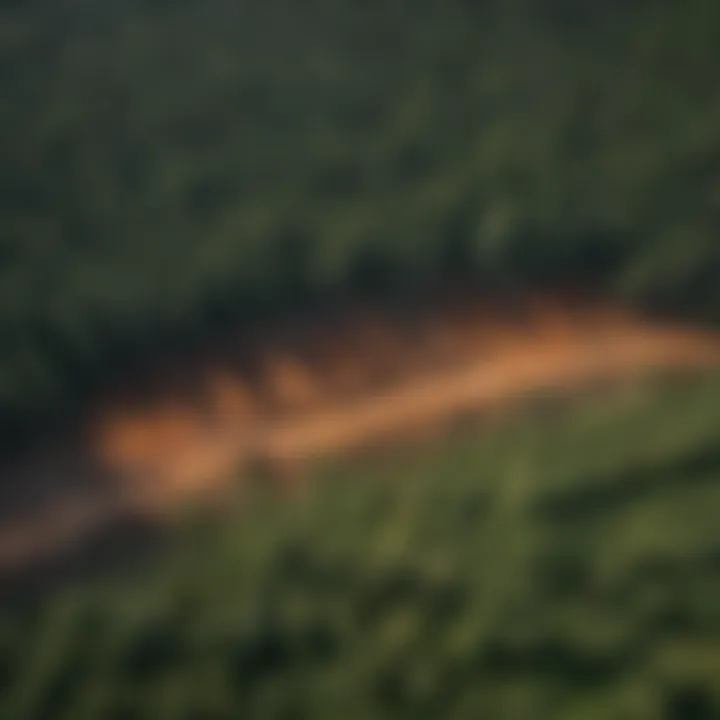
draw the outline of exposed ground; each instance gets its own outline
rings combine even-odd
[[[361,451],[423,432],[438,432],[460,416],[503,407],[536,393],[557,396],[601,382],[614,382],[657,371],[695,371],[720,365],[720,335],[678,324],[654,321],[596,303],[545,299],[524,302],[511,309],[470,296],[439,299],[426,307],[379,312],[357,308],[291,326],[224,339],[217,347],[185,362],[159,364],[135,383],[109,394],[87,410],[84,423],[55,447],[43,447],[22,465],[6,469],[0,517],[0,570],[12,569],[47,556],[70,552],[99,528],[127,515],[162,516],[187,500],[227,489],[234,478],[253,475],[292,481],[312,459]]]

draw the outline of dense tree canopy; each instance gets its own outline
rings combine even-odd
[[[554,281],[569,274],[638,301],[712,314],[720,310],[720,250],[714,233],[720,221],[720,7],[715,1],[581,0],[202,0],[35,0],[2,3],[0,20],[0,413],[8,427],[67,399],[118,359],[173,337],[194,337],[220,318],[286,308],[301,297],[333,295],[383,278],[395,288],[416,287],[459,266],[494,284]]]
[[[13,720],[212,719],[423,720],[427,718],[515,720],[711,720],[720,715],[720,583],[717,529],[720,495],[717,430],[720,419],[720,385],[716,379],[661,392],[611,395],[557,418],[547,414],[446,442],[357,469],[330,469],[301,497],[246,496],[240,507],[172,534],[170,547],[135,545],[135,563],[118,570],[118,539],[88,561],[106,574],[57,589],[43,583],[0,604],[0,716]]]

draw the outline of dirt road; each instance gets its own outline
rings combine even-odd
[[[230,478],[264,467],[279,476],[289,476],[314,458],[362,451],[423,429],[441,428],[458,416],[503,406],[537,391],[562,394],[601,380],[611,380],[654,371],[684,371],[720,366],[720,335],[646,320],[611,308],[543,299],[524,304],[510,312],[467,297],[392,314],[349,309],[338,317],[266,334],[236,338],[184,366],[159,369],[138,393],[119,392],[90,408],[74,447],[42,453],[2,481],[25,488],[17,510],[0,516],[0,571],[53,553],[70,552],[94,530],[124,514],[163,515],[185,500],[224,488]]]

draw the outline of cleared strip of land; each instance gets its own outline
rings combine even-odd
[[[348,454],[410,437],[417,431],[442,428],[459,416],[506,406],[538,391],[561,395],[601,381],[613,381],[657,371],[693,371],[720,366],[720,335],[650,320],[607,307],[547,300],[529,302],[509,313],[478,299],[458,298],[396,314],[354,310],[335,318],[233,340],[187,363],[159,369],[135,392],[117,392],[90,409],[74,450],[44,451],[3,480],[5,487],[22,486],[17,510],[0,516],[0,568],[11,568],[57,552],[69,552],[92,532],[126,514],[162,515],[195,496],[222,490],[232,478],[255,472],[260,465],[285,478],[315,459]]]

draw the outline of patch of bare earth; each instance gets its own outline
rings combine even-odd
[[[90,408],[72,451],[46,451],[4,480],[6,486],[22,481],[24,500],[17,511],[0,515],[0,570],[79,546],[90,532],[124,514],[161,517],[189,499],[221,493],[232,479],[266,468],[276,477],[290,478],[311,460],[330,455],[343,455],[412,436],[417,430],[441,429],[461,415],[502,407],[540,390],[561,394],[601,381],[613,381],[654,371],[693,371],[720,365],[720,335],[647,320],[614,308],[544,299],[526,303],[512,312],[466,297],[439,301],[431,307],[387,313],[349,310],[333,320],[307,321],[285,330],[237,338],[173,371],[160,369],[140,393],[119,392]]]

